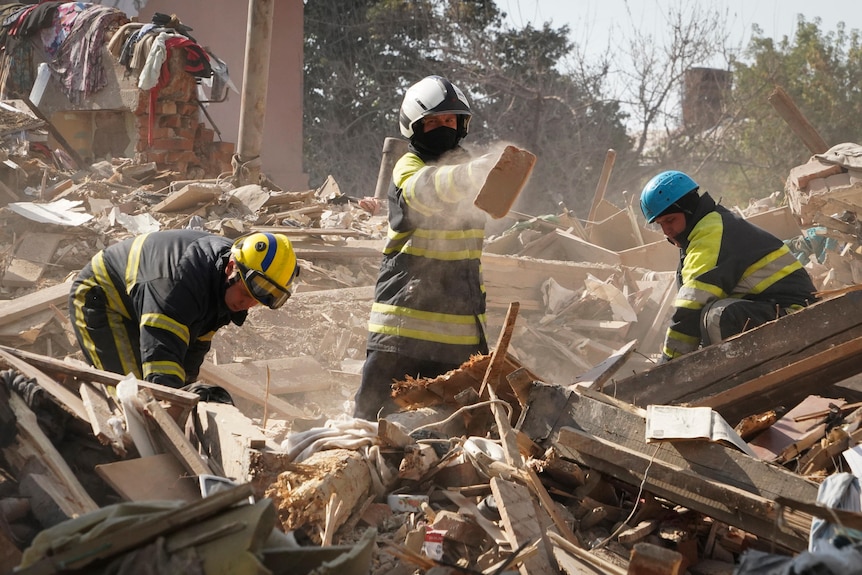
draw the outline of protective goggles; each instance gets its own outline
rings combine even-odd
[[[264,274],[256,270],[250,269],[238,262],[237,265],[244,284],[252,297],[262,304],[272,309],[277,309],[284,305],[291,295],[290,291],[277,284]]]

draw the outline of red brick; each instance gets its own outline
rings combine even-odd
[[[176,128],[174,131],[176,136],[182,138],[186,139],[195,140],[196,138],[196,130],[189,128]]]
[[[176,128],[181,127],[182,123],[182,118],[177,115],[167,115],[161,116],[158,120],[158,125],[165,127],[169,127]]]
[[[166,161],[169,163],[183,162],[186,163],[193,163],[199,161],[198,156],[194,152],[190,151],[176,151],[167,153]]]
[[[166,164],[167,152],[157,151],[149,151],[145,152],[137,153],[135,159],[139,163],[143,163],[154,162],[160,165]]]
[[[203,144],[208,144],[213,142],[214,138],[214,130],[205,128],[203,124],[199,124],[195,138],[198,143]]]
[[[191,150],[194,144],[193,140],[178,138],[163,138],[153,140],[152,148],[156,150],[164,150],[168,151],[181,150]]]
[[[164,115],[173,115],[177,113],[177,103],[173,101],[158,101],[156,108],[156,113]]]
[[[198,104],[191,102],[183,102],[177,104],[177,113],[183,116],[189,116],[196,115],[198,110]]]
[[[139,91],[138,94],[137,105],[133,112],[136,115],[148,115],[149,109],[149,93],[144,91]]]
[[[222,153],[229,154],[231,157],[234,153],[235,149],[235,143],[230,142],[219,141],[221,142],[213,142],[212,147],[212,153],[217,154]]]

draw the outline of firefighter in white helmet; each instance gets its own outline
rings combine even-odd
[[[93,367],[121,374],[133,374],[138,378],[175,388],[191,385],[196,379],[215,332],[229,323],[243,325],[249,308],[260,304],[276,310],[290,297],[299,269],[294,251],[288,238],[282,234],[254,233],[232,241],[226,237],[190,230],[167,230],[140,235],[111,246],[97,253],[78,275],[71,288],[69,299],[70,319],[83,354]],[[225,392],[213,398],[224,398]]]
[[[485,214],[471,203],[494,163],[486,156],[473,161],[459,144],[468,133],[472,112],[464,93],[442,76],[429,76],[412,85],[405,93],[399,116],[400,131],[409,141],[408,152],[398,160],[393,170],[388,202],[389,233],[377,282],[370,320],[366,359],[360,387],[355,398],[354,416],[371,420],[396,410],[392,395],[392,383],[409,377],[434,377],[457,368],[474,354],[489,352],[484,330],[486,303],[480,263],[484,238]]]

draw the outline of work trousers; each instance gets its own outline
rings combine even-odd
[[[355,395],[354,417],[374,421],[381,417],[398,411],[398,406],[392,398],[392,384],[396,381],[404,381],[408,375],[414,378],[433,378],[460,367],[460,364],[451,364],[406,357],[395,353],[369,350],[363,368],[361,384]]]
[[[69,310],[71,323],[80,347],[87,361],[98,369],[124,375],[131,373],[137,378],[142,378],[141,366],[139,326],[137,322],[125,317],[107,307],[107,300],[103,290],[99,285],[81,286],[82,282],[80,277],[74,282],[69,298]]]
[[[743,332],[788,314],[788,310],[773,302],[754,301],[742,299],[729,298],[714,301],[704,307],[701,313],[701,329],[702,347],[722,341],[732,336]]]

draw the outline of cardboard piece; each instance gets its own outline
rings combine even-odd
[[[503,151],[499,159],[486,178],[485,182],[474,200],[474,205],[486,212],[496,219],[502,218],[508,213],[527,181],[535,164],[536,156],[530,152],[513,146],[507,146]]]
[[[223,191],[222,188],[215,184],[209,184],[195,183],[186,185],[181,189],[168,195],[164,200],[153,206],[152,211],[164,213],[175,212],[196,208],[202,204],[218,199]]]
[[[50,263],[59,244],[66,236],[62,234],[40,233],[34,233],[28,232],[16,248],[13,258],[3,277],[2,284],[11,287],[29,287],[34,285],[41,277],[45,269]]]
[[[189,475],[181,463],[172,454],[158,454],[153,456],[136,458],[98,465],[95,468],[97,474],[127,501],[170,500],[194,501],[201,498],[197,477]]]

